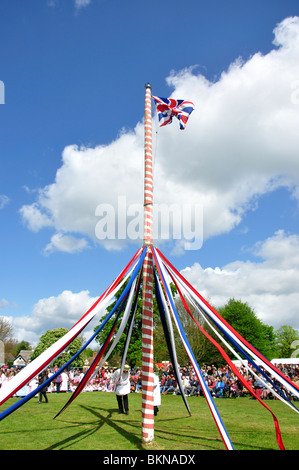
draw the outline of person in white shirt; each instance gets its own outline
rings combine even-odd
[[[127,365],[125,365],[122,374],[120,374],[120,369],[117,369],[114,373],[112,377],[112,381],[114,385],[114,391],[116,395],[118,406],[119,411],[117,412],[120,414],[124,413],[128,415],[129,413],[128,395],[130,392],[130,367]]]
[[[154,394],[153,396],[154,400],[153,405],[154,403],[154,415],[156,416],[159,410],[158,406],[162,405],[161,404],[161,400],[160,385],[159,377],[155,374],[154,375]]]
[[[68,376],[66,372],[64,370],[61,374],[61,379],[62,379],[61,383],[60,392],[67,392],[68,390]]]

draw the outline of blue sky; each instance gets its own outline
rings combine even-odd
[[[96,221],[93,213],[99,203],[115,204],[119,195],[126,196],[129,204],[142,203],[142,122],[144,111],[144,83],[151,82],[153,94],[194,100],[195,108],[185,131],[179,131],[176,123],[159,130],[154,119],[156,195],[158,202],[200,204],[204,212],[202,249],[186,251],[170,242],[160,246],[162,251],[215,306],[234,296],[248,302],[264,322],[277,328],[285,323],[299,329],[298,300],[299,260],[298,207],[299,195],[298,132],[299,109],[297,89],[299,85],[298,48],[299,34],[298,1],[223,1],[204,2],[200,0],[151,2],[108,0],[77,1],[73,0],[13,0],[0,3],[0,79],[5,85],[5,103],[0,105],[0,144],[1,154],[0,189],[1,251],[0,314],[13,322],[16,338],[35,342],[45,330],[61,326],[71,327],[95,298],[101,294],[129,260],[140,244],[132,243],[110,246],[101,243],[94,236]]]

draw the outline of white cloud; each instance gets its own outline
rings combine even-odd
[[[4,298],[0,299],[0,309],[4,309],[9,308],[18,309],[19,307],[19,305],[15,302],[13,301],[11,302]]]
[[[34,203],[30,205],[25,205],[20,209],[20,213],[23,218],[26,222],[29,229],[36,232],[46,227],[53,226],[53,223],[48,215],[42,212],[39,207],[39,203]]]
[[[74,232],[82,234],[96,241],[95,229],[99,218],[95,216],[95,211],[98,205],[104,203],[117,207],[118,195],[126,195],[127,205],[142,200],[142,152],[143,148],[142,137],[138,138],[135,133],[123,134],[114,142],[107,146],[101,146],[94,148],[71,146],[65,148],[62,156],[63,164],[57,172],[55,182],[40,190],[38,200],[30,205],[23,206],[20,212],[29,229],[36,231],[44,227],[54,226],[58,232]]]
[[[0,195],[0,209],[3,209],[10,201],[9,197],[5,195]]]
[[[76,9],[78,10],[87,6],[90,4],[91,4],[91,0],[74,0],[74,4]],[[47,6],[54,8],[57,6],[59,0],[47,0]]]
[[[286,19],[274,28],[274,47],[266,56],[258,52],[246,61],[238,59],[213,83],[200,74],[196,75],[194,67],[172,74],[166,80],[173,89],[172,97],[190,99],[195,103],[195,110],[192,114],[185,131],[178,130],[178,121],[155,132],[157,123],[154,118],[153,130],[154,143],[155,172],[155,202],[169,204],[201,204],[203,208],[203,239],[228,232],[240,223],[244,214],[254,206],[259,196],[283,186],[289,189],[291,195],[299,200],[299,170],[298,159],[299,137],[299,105],[294,98],[294,87],[299,77],[299,17]],[[62,155],[62,164],[53,183],[41,189],[33,204],[21,207],[21,214],[29,229],[37,231],[45,227],[52,227],[59,233],[80,234],[105,245],[95,237],[95,229],[98,219],[95,215],[96,206],[105,203],[114,205],[117,220],[117,196],[126,196],[128,205],[143,202],[143,125],[140,121],[132,132],[123,131],[117,139],[109,145],[87,148],[74,145],[65,148]],[[112,240],[105,246],[110,249],[123,246]]]
[[[75,0],[75,7],[79,9],[82,8],[86,7],[87,6],[91,3],[91,0]]]
[[[2,308],[6,308],[9,304],[9,303],[6,299],[2,298],[4,299],[0,299],[0,306],[1,310]]]
[[[20,341],[24,339],[35,346],[38,342],[40,336],[48,330],[63,327],[69,329],[77,322],[97,299],[89,296],[89,292],[85,290],[77,293],[66,290],[59,295],[41,299],[35,304],[30,315],[14,317],[9,317],[14,329],[16,338]]]
[[[81,251],[89,245],[85,239],[78,239],[72,236],[68,236],[61,233],[56,233],[51,237],[51,241],[46,247],[44,251],[46,255],[56,251],[60,251],[70,253],[76,253]]]
[[[192,266],[184,269],[181,274],[216,308],[225,304],[230,297],[246,302],[263,322],[276,328],[286,324],[299,330],[299,317],[298,313],[299,297],[298,287],[299,283],[299,236],[287,234],[283,231],[277,231],[275,235],[255,245],[253,252],[257,258],[257,262],[245,261],[236,261],[221,267],[203,269],[200,264],[196,263]]]

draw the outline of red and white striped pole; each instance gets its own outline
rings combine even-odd
[[[143,263],[143,292],[142,315],[142,440],[147,443],[153,442],[154,436],[154,418],[153,395],[154,382],[153,375],[154,370],[153,365],[153,261],[151,252],[148,250]],[[151,103],[151,85],[146,83],[145,108],[145,151],[144,196],[144,246],[151,246],[153,243],[153,182],[152,159],[152,126]]]

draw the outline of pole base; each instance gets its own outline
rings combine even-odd
[[[142,442],[148,445],[149,445],[154,442],[154,430],[151,432],[147,433],[147,435],[142,435]]]

